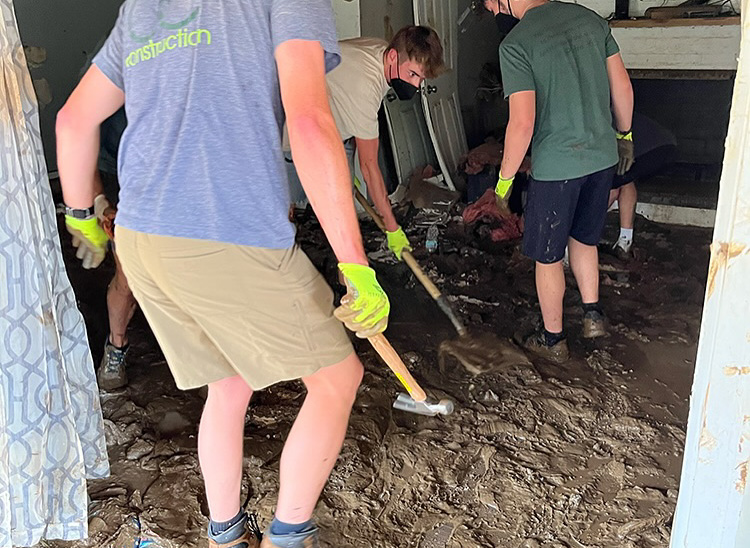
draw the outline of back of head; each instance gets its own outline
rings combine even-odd
[[[402,62],[409,59],[422,65],[426,78],[435,78],[444,70],[443,49],[439,35],[432,29],[425,26],[417,26],[413,25],[401,28],[394,36],[388,47],[397,51]]]

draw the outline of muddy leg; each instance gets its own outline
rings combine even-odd
[[[199,461],[204,479],[206,492],[211,519],[216,522],[226,522],[239,513],[243,457],[243,435],[247,408],[253,391],[240,376],[234,376],[208,385],[208,395],[200,423],[198,442]]]
[[[107,294],[107,304],[110,329],[109,340],[113,345],[119,348],[126,346],[128,342],[127,331],[127,327],[133,316],[136,308],[136,301],[131,291],[126,278],[119,261],[115,254],[115,264],[116,268],[114,276],[108,287]]]
[[[552,264],[536,263],[536,286],[545,329],[552,333],[559,333],[563,331],[563,298],[565,290],[565,281],[562,260]],[[571,250],[571,260],[572,258],[572,248]]]
[[[320,370],[311,376],[303,379],[308,391],[305,401],[288,437],[282,453],[280,467],[280,487],[276,517],[279,521],[291,524],[299,524],[311,519],[314,508],[339,454],[346,432],[351,409],[363,374],[363,367],[356,354],[352,353],[349,357],[337,364]]]
[[[597,247],[583,244],[573,238],[569,238],[569,248],[571,268],[572,269],[580,291],[583,303],[596,303],[599,299],[599,281],[598,258],[598,251]]]

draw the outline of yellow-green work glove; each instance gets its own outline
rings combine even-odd
[[[617,175],[623,175],[630,170],[635,161],[634,145],[632,132],[622,133],[616,132],[619,161],[618,162],[616,171]]]
[[[508,201],[510,196],[514,180],[514,176],[506,179],[502,177],[502,173],[500,173],[497,184],[495,189],[496,201],[498,208],[503,212],[509,213]]]
[[[399,261],[402,260],[402,254],[404,250],[411,251],[413,250],[407,237],[400,226],[397,230],[392,232],[386,231],[388,248],[392,251]]]
[[[73,246],[77,248],[76,257],[82,260],[82,265],[85,269],[89,269],[98,267],[104,259],[106,255],[108,236],[100,226],[96,217],[92,216],[86,219],[78,219],[70,215],[66,215],[65,218],[67,231],[72,235]]]
[[[374,270],[367,266],[349,263],[341,263],[337,266],[343,275],[348,292],[342,299],[340,305],[333,314],[360,338],[368,338],[383,332],[387,327],[390,304],[387,296],[377,281]]]

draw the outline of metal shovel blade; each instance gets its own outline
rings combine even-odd
[[[439,414],[444,415],[450,415],[454,409],[454,403],[450,400],[444,399],[437,403],[429,403],[426,401],[417,402],[413,398],[406,394],[400,393],[393,404],[393,408],[404,411],[429,416],[434,416]]]

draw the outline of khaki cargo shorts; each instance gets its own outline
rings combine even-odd
[[[184,391],[240,374],[252,388],[257,390],[281,381],[306,377],[325,367],[341,362],[354,351],[343,326],[333,315],[333,292],[299,246],[279,250],[236,245],[211,241],[153,235],[134,231],[118,226],[116,230],[117,253],[130,286],[162,349],[178,387]]]

